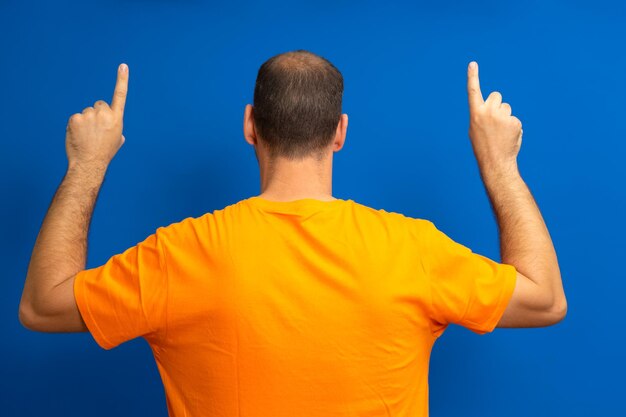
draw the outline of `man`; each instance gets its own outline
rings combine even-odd
[[[499,227],[502,263],[491,260],[450,239],[431,222],[332,197],[332,157],[344,144],[349,117],[341,112],[343,76],[327,59],[301,49],[272,57],[259,68],[252,105],[245,106],[244,138],[254,148],[260,169],[261,193],[210,213],[161,227],[140,243],[110,258],[103,266],[85,270],[87,234],[95,201],[109,163],[123,143],[122,124],[129,77],[127,65],[120,65],[111,107],[102,100],[69,118],[66,140],[68,169],[48,211],[34,248],[19,309],[20,322],[29,329],[48,332],[90,331],[98,345],[108,350],[141,335],[152,349],[166,392],[167,405],[170,416],[394,416],[426,416],[428,412],[428,364],[432,345],[451,322],[483,335],[497,327],[535,327],[556,324],[566,315],[566,302],[556,255],[544,221],[516,166],[522,135],[521,123],[496,91],[483,100],[475,61],[467,69],[470,116],[469,136]]]

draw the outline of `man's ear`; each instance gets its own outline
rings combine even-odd
[[[344,145],[346,137],[348,124],[348,114],[342,114],[340,120],[338,124],[336,133],[332,148],[334,153],[341,150]]]
[[[257,138],[254,123],[254,118],[253,105],[247,104],[245,108],[244,114],[243,131],[244,135],[244,139],[251,145],[255,146],[257,143]]]

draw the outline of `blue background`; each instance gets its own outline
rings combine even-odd
[[[30,256],[41,222],[66,168],[65,129],[69,116],[102,99],[110,101],[119,62],[129,63],[130,79],[124,126],[126,141],[111,163],[95,209],[89,241],[88,267],[95,267],[153,233],[157,227],[220,208],[261,192],[254,150],[243,140],[242,129],[244,105],[252,102],[256,72],[263,61],[280,52],[303,48],[329,58],[345,77],[344,110],[350,117],[345,149],[335,155],[333,194],[371,206],[431,220],[452,238],[491,258],[499,259],[497,230],[467,135],[466,65],[474,58],[479,63],[483,95],[498,89],[524,124],[524,139],[519,158],[520,170],[540,206],[557,250],[569,306],[567,319],[553,327],[534,329],[499,329],[483,337],[452,325],[434,346],[430,371],[431,416],[553,416],[626,415],[623,315],[624,290],[625,178],[625,5],[603,1],[453,1],[396,3],[331,1],[269,2],[139,1],[52,2],[0,1],[0,99],[2,258],[2,322],[0,405],[3,415],[92,416],[167,416],[164,392],[151,352],[144,339],[136,339],[108,352],[99,348],[88,333],[58,334],[31,332],[18,322],[18,306]]]

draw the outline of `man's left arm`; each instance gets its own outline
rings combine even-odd
[[[122,134],[124,109],[128,87],[128,67],[123,64],[118,67],[117,80],[111,106],[101,100],[70,117],[66,134],[66,149],[68,160],[67,172],[54,196],[34,245],[19,308],[19,321],[30,330],[52,332],[71,332],[88,331],[76,304],[73,288],[75,274],[85,269],[88,232],[96,200],[110,162],[125,140]]]

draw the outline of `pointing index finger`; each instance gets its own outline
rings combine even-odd
[[[129,75],[128,66],[123,63],[118,68],[117,75],[117,79],[112,101],[111,108],[115,111],[119,113],[123,113],[127,94],[128,86],[128,79]]]
[[[484,103],[483,97],[481,92],[480,87],[478,72],[478,65],[475,61],[471,61],[468,67],[467,80],[467,87],[468,97],[470,108],[472,108]]]

